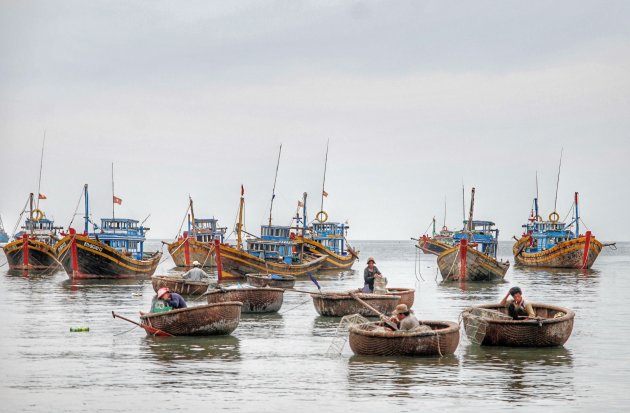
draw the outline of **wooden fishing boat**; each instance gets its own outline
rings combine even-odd
[[[4,245],[3,249],[10,269],[21,270],[35,269],[40,270],[55,269],[61,267],[54,246],[59,239],[58,232],[62,227],[54,227],[54,221],[47,219],[43,211],[38,208],[34,207],[34,193],[29,194],[29,202],[30,208],[24,226],[21,227],[21,231],[16,234],[14,240]]]
[[[559,222],[559,215],[555,212],[551,213],[548,220],[544,221],[538,213],[538,199],[534,198],[534,207],[527,223],[523,225],[525,231],[512,247],[516,265],[535,267],[566,268],[573,268],[586,269],[591,268],[603,247],[602,243],[588,230],[584,236],[579,233],[579,224],[580,220],[578,204],[578,195],[576,191],[574,201],[574,219],[569,223]],[[569,228],[574,225],[573,231]]]
[[[311,295],[315,309],[319,315],[333,317],[342,317],[347,315],[356,314],[375,317],[379,316],[356,300],[351,296],[349,292],[328,292],[324,293],[312,293]],[[355,295],[370,305],[381,313],[391,314],[400,301],[401,296],[395,295],[366,294],[363,293]]]
[[[453,231],[450,231],[446,225],[444,225],[439,233],[436,230],[436,221],[434,216],[432,223],[432,233],[431,237],[426,234],[422,235],[417,241],[416,247],[418,248],[426,254],[439,255],[453,246]]]
[[[205,293],[208,304],[233,301],[240,301],[243,305],[241,311],[244,313],[270,313],[279,311],[283,302],[284,289],[267,287],[261,288],[254,287],[252,288],[245,287],[243,288],[222,288],[211,290]]]
[[[88,193],[88,188],[86,184],[84,188],[85,206],[85,223],[83,234],[77,234],[74,228],[54,246],[58,257],[69,277],[75,279],[106,278],[111,279],[134,278],[147,278],[153,275],[159,263],[162,252],[144,252],[145,233],[150,229],[140,225],[138,220],[123,218],[102,218],[100,228],[94,222],[95,232],[88,233],[89,214]]]
[[[349,343],[353,352],[358,355],[389,356],[437,356],[453,354],[458,346],[460,337],[458,324],[450,321],[422,321],[422,325],[430,328],[421,328],[416,331],[393,331],[383,328],[380,323],[369,323],[354,325],[349,328]]]
[[[531,304],[538,319],[512,320],[507,314],[507,307],[497,304],[488,304],[468,308],[461,313],[467,335],[472,342],[490,346],[539,347],[559,346],[564,344],[569,338],[572,332],[575,312],[567,308],[544,304]]]
[[[214,240],[218,240],[223,244],[225,234],[227,228],[218,226],[218,220],[214,218],[196,218],[194,213],[193,200],[189,198],[188,230],[183,233],[177,240],[171,243],[166,243],[168,251],[177,267],[191,267],[193,262],[197,261],[202,264],[202,267],[212,267],[216,266],[214,250]]]
[[[247,280],[250,285],[257,287],[270,287],[286,289],[292,289],[295,285],[296,278],[292,276],[288,275],[268,274],[247,274]]]
[[[175,336],[200,336],[227,335],[232,333],[237,327],[240,321],[241,309],[242,304],[239,302],[224,302],[192,307],[157,313],[150,313],[141,315],[141,323],[150,327],[158,329]]]
[[[210,281],[190,281],[185,279],[180,276],[175,277],[173,276],[153,276],[151,279],[153,288],[155,292],[164,287],[169,288],[170,291],[183,295],[190,295],[195,296],[200,295],[207,291]]]
[[[358,254],[353,248],[346,246],[342,246],[345,238],[335,238],[328,234],[325,238],[313,239],[300,236],[295,237],[296,243],[307,252],[317,256],[322,256],[326,257],[320,269],[323,270],[339,270],[350,269],[354,263],[358,258]],[[321,227],[329,224],[335,226],[344,224],[330,223],[323,223],[319,224],[314,224],[313,227]],[[312,235],[315,237],[321,237],[321,235]],[[326,246],[322,243],[329,244]],[[335,243],[340,245],[335,245]]]

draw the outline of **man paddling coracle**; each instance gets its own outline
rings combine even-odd
[[[159,289],[156,295],[153,299],[151,309],[151,313],[170,311],[170,310],[175,309],[187,308],[187,304],[181,295],[170,291],[169,288],[164,287]]]

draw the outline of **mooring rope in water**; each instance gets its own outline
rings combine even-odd
[[[311,301],[311,299],[310,297],[301,303],[284,311],[279,312],[278,314],[283,314],[287,312],[297,308],[305,304],[310,301]]]
[[[419,283],[419,281],[418,277],[424,281],[425,281],[421,274],[421,267],[420,252],[418,248],[415,248],[415,262],[414,267],[415,275],[417,283]]]
[[[124,331],[123,332],[114,334],[114,336],[117,336],[125,334],[130,332],[136,329],[137,328],[139,327],[137,326],[132,327],[131,329]]]
[[[456,254],[453,260],[453,262],[447,274],[447,277],[449,277],[451,276],[454,265],[457,263],[457,258],[459,254],[459,248],[456,252]],[[436,278],[437,280],[437,275]]]

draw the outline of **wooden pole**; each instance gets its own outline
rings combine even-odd
[[[582,264],[582,269],[586,269],[588,264],[590,246],[591,238],[591,231],[587,231],[585,235],[585,244],[583,253]]]
[[[136,325],[144,329],[148,332],[157,336],[166,336],[173,337],[175,336],[171,334],[162,330],[146,325],[141,324],[129,319],[119,315],[112,311],[112,314],[113,318],[118,318],[128,322]]]
[[[465,280],[467,276],[467,245],[468,243],[466,239],[462,239],[460,242],[460,270],[459,275],[460,281],[465,281]]]
[[[396,331],[398,328],[389,318],[379,311],[372,306],[367,303],[357,296],[357,294],[353,292],[350,292],[350,296],[357,301],[365,307],[369,309],[380,317],[381,320],[385,323],[391,328]]]
[[[217,239],[214,240],[215,254],[215,258],[217,269],[218,282],[219,284],[222,280],[223,276],[223,272],[221,256],[221,252],[220,241]]]

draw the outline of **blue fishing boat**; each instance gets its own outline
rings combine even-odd
[[[0,217],[0,243],[5,243],[9,241],[9,237],[4,228],[3,222],[1,216]]]
[[[558,212],[552,212],[546,221],[539,215],[538,198],[534,198],[533,207],[527,222],[523,227],[525,231],[512,247],[516,264],[523,266],[561,268],[577,268],[586,269],[592,266],[599,254],[603,246],[590,231],[580,235],[580,220],[578,200],[580,196],[575,191],[573,208],[574,212],[573,219],[569,223],[561,222]]]
[[[107,278],[115,279],[124,278],[149,277],[154,273],[161,257],[161,252],[145,252],[144,247],[146,233],[149,229],[141,224],[138,220],[126,218],[102,218],[99,226],[89,218],[89,206],[88,187],[86,183],[83,194],[85,202],[84,233],[78,234],[74,228],[70,228],[69,233],[55,245],[58,257],[69,277],[74,279]],[[114,197],[114,202],[121,202],[119,198]],[[88,231],[91,223],[93,232]]]

